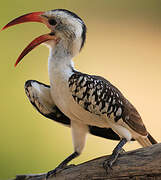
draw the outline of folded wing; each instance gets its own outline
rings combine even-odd
[[[52,99],[50,93],[50,86],[46,85],[35,80],[28,80],[25,84],[25,91],[27,96],[31,103],[36,109],[36,110],[44,116],[52,120],[68,127],[70,127],[70,119],[61,112],[55,104]],[[94,126],[88,126],[89,128],[89,133],[96,136],[108,139],[115,140],[120,140],[120,137],[110,128],[101,128]]]

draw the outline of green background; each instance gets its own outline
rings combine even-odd
[[[109,80],[120,89],[123,93],[136,107],[140,113],[147,128],[155,138],[159,141],[161,136],[160,130],[161,122],[160,104],[161,100],[161,22],[161,0],[123,1],[115,0],[86,1],[62,0],[43,0],[36,1],[30,0],[25,1],[21,0],[10,1],[6,0],[1,2],[0,9],[0,27],[2,27],[11,20],[21,15],[35,11],[45,11],[58,8],[64,8],[73,11],[81,17],[85,22],[88,29],[86,45],[79,55],[74,58],[76,68],[81,71],[92,74],[102,75]],[[49,82],[48,75],[47,64],[48,49],[44,46],[40,46],[27,55],[15,69],[14,64],[21,51],[36,37],[49,31],[46,27],[38,23],[25,23],[0,32],[0,102],[0,179],[3,180],[14,177],[16,174],[39,173],[46,172],[52,169],[73,151],[70,129],[69,129],[44,118],[32,107],[27,98],[24,91],[24,84],[27,79],[35,79],[45,83]],[[89,135],[85,149],[82,155],[71,163],[77,164],[99,156],[111,153],[117,142],[114,142]],[[130,150],[141,147],[136,142],[127,144],[125,149]]]

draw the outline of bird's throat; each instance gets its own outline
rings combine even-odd
[[[53,49],[50,49],[50,54],[48,60],[48,66],[50,82],[51,86],[54,84],[54,85],[58,85],[59,83],[68,82],[68,80],[73,73],[74,66],[71,55],[68,53],[67,53],[65,49],[62,49],[62,47],[57,46]]]

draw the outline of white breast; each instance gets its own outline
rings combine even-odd
[[[64,114],[74,121],[79,121],[85,124],[102,127],[109,127],[106,119],[100,116],[91,113],[82,108],[74,99],[69,89],[68,79],[70,78],[73,73],[72,69],[73,67],[72,66],[73,62],[67,58],[61,59],[59,59],[49,58],[49,73],[51,88],[51,95],[55,103]]]

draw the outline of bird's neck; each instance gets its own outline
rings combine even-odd
[[[48,61],[49,76],[51,85],[53,84],[55,85],[60,82],[67,82],[70,76],[73,74],[74,64],[72,60],[72,57],[70,53],[67,49],[62,46],[55,46],[57,47],[53,48],[50,49],[50,53]]]

